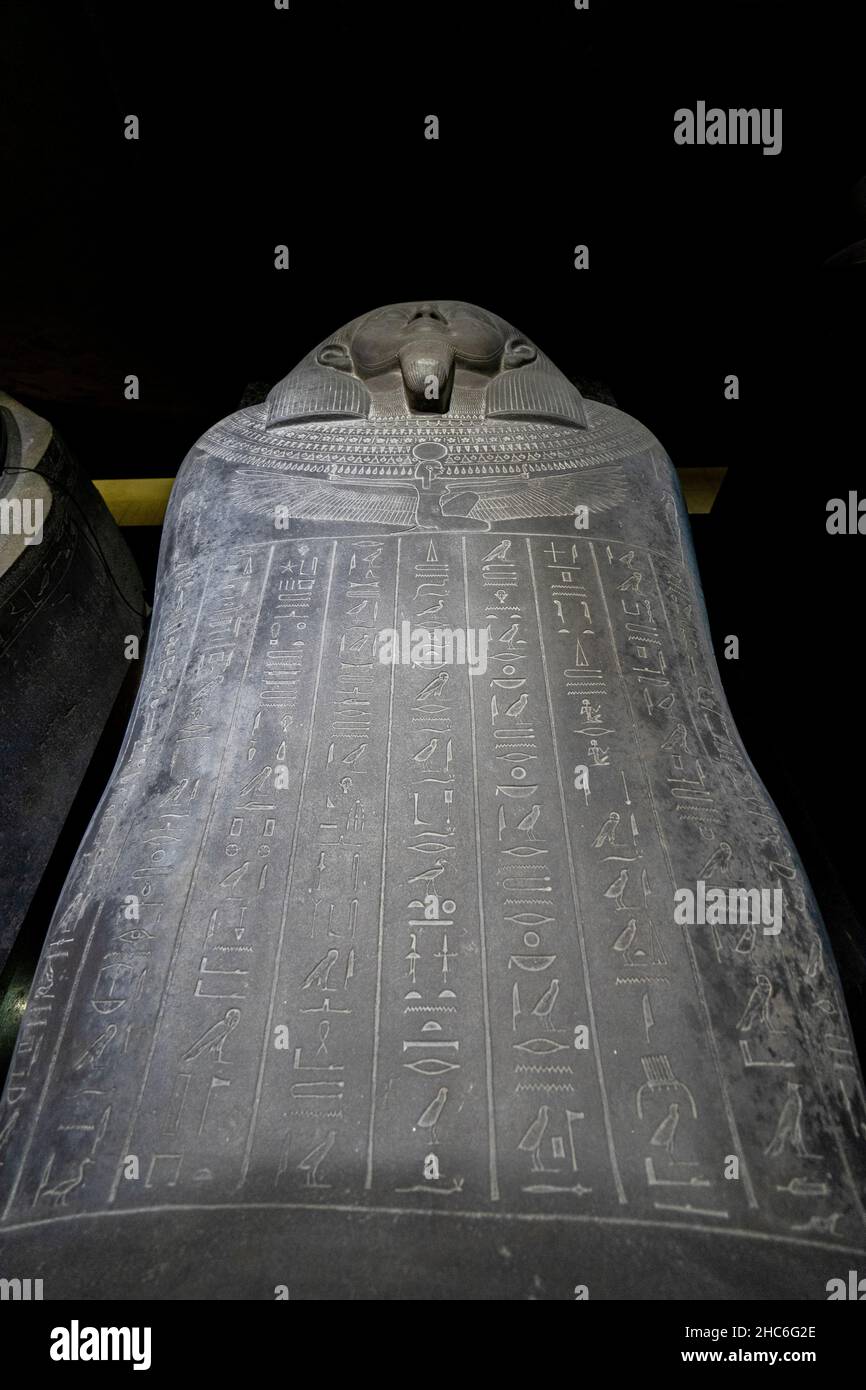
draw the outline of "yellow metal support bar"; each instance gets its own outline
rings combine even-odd
[[[727,471],[727,467],[681,467],[677,471],[687,509],[690,514],[706,514],[711,511]]]
[[[158,526],[162,524],[175,478],[93,479],[95,488],[99,491],[116,522],[121,526]]]

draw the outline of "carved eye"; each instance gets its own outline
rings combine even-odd
[[[429,1057],[414,1062],[404,1063],[405,1067],[427,1076],[436,1076],[441,1075],[451,1070],[459,1069],[459,1065],[440,1058]]]
[[[565,1045],[545,1037],[528,1039],[526,1042],[513,1044],[515,1049],[538,1055],[542,1055],[566,1049]]]

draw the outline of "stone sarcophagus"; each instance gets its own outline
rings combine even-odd
[[[146,607],[140,575],[122,536],[96,490],[78,468],[50,423],[0,390],[0,970],[4,965],[31,904],[124,680],[135,664]]]
[[[165,525],[151,647],[126,746],[56,909],[0,1111],[3,1261],[45,1278],[45,1296],[290,1297],[826,1298],[826,1283],[864,1255],[864,1096],[843,1001],[816,905],[795,850],[734,729],[714,662],[679,484],[663,448],[637,421],[581,396],[543,354],[496,316],[460,303],[395,305],[352,322],[311,354],[259,404],[210,429],[183,463]]]

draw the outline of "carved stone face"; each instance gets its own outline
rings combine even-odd
[[[360,316],[323,341],[271,390],[266,401],[265,426],[270,431],[313,420],[410,419],[419,415],[446,417],[451,421],[489,419],[530,419],[585,429],[587,422],[580,393],[544,354],[503,319],[470,303],[442,300],[392,304]]]
[[[491,373],[498,368],[505,344],[503,328],[474,306],[458,302],[442,301],[392,305],[370,313],[355,332],[350,349],[360,375],[371,376],[397,366],[401,356],[408,349],[431,355],[449,352],[460,364]]]
[[[504,365],[515,366],[535,359],[535,350],[529,344],[508,335],[503,324],[472,305],[456,301],[406,303],[388,306],[369,314],[356,329],[349,349],[356,373],[368,381],[399,369],[410,402],[415,409],[439,412],[446,410],[457,371],[494,375]]]

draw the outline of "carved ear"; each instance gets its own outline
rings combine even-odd
[[[345,344],[339,343],[328,343],[318,349],[315,359],[318,364],[336,369],[345,372],[352,373],[353,367],[351,356]]]
[[[504,350],[501,364],[503,369],[508,369],[521,367],[536,361],[538,356],[537,348],[522,338],[515,336],[507,341]]]
[[[288,425],[315,418],[364,418],[369,414],[371,402],[368,390],[358,378],[334,367],[320,364],[313,358],[309,358],[272,388],[266,399],[266,428]]]
[[[503,370],[489,383],[485,391],[485,415],[489,418],[536,418],[577,428],[587,428],[587,421],[582,398],[579,392],[550,361],[539,354],[537,360],[526,365]]]

